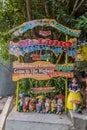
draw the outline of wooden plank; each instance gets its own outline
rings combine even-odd
[[[9,110],[13,97],[13,96],[9,97],[8,97],[7,101],[0,116],[0,130],[3,130],[5,124],[6,118],[8,114]]]

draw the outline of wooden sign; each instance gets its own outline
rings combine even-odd
[[[50,78],[57,77],[66,77],[71,78],[75,75],[74,74],[73,72],[48,72],[48,74]]]
[[[39,55],[37,54],[32,54],[31,56],[33,61],[34,60],[49,60],[50,58],[50,54]]]
[[[50,63],[51,62],[41,61],[37,61],[33,63],[19,63],[18,61],[14,61],[16,62],[13,62],[13,68],[18,69],[43,69],[56,70],[56,66],[55,65]]]
[[[23,55],[27,54],[25,53],[30,53],[34,51],[42,50],[46,51],[47,50],[53,51],[53,53],[58,54],[64,52],[66,52],[69,56],[73,56],[76,55],[76,48],[74,48],[73,44],[70,42],[60,42],[55,40],[51,40],[51,43],[50,40],[49,41],[48,39],[46,44],[46,40],[40,40],[39,42],[36,40],[34,38],[34,45],[33,43],[30,39],[31,43],[30,41],[28,45],[28,43],[29,39],[28,38],[26,43],[26,40],[20,41],[20,45],[19,43],[15,43],[11,41],[10,44],[9,49],[9,53],[18,57],[18,56]],[[39,43],[38,45],[37,42]]]
[[[51,31],[46,31],[40,30],[39,33],[39,35],[46,36],[47,36],[51,35]]]
[[[42,87],[38,88],[32,88],[32,91],[30,92],[35,93],[44,93],[55,92],[55,87],[45,87],[41,88]]]
[[[19,36],[20,36],[25,32],[30,29],[32,29],[38,26],[42,26],[40,27],[45,26],[50,26],[68,35],[72,36],[79,37],[81,32],[80,30],[74,30],[64,26],[64,25],[59,24],[58,22],[53,19],[37,19],[39,20],[34,20],[27,22],[26,22],[19,26],[11,30],[10,29],[10,34],[16,37]]]
[[[57,71],[68,72],[70,72],[74,70],[74,65],[72,64],[61,64],[57,65]]]
[[[54,46],[61,47],[66,47],[66,48],[74,46],[73,45],[73,43],[69,41],[67,42],[55,40],[45,39],[39,38],[41,39],[28,39],[19,41],[19,43],[15,43],[13,44],[18,44],[19,47],[23,47],[27,46],[25,47],[29,46],[33,46],[38,44],[39,46],[39,44],[42,45]],[[11,45],[14,43],[11,41],[10,44]]]
[[[73,72],[52,72],[50,73],[43,74],[33,73],[13,73],[12,75],[12,79],[13,81],[17,81],[24,78],[30,78],[38,80],[48,80],[54,77],[65,77],[72,78],[74,76]]]

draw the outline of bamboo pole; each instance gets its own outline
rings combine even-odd
[[[63,52],[59,55],[57,62],[55,63],[58,64],[62,56]]]
[[[65,86],[65,113],[67,113],[67,101],[68,89],[68,77],[66,77]],[[68,61],[68,54],[66,53],[65,62],[67,65]],[[66,43],[68,40],[68,35],[66,35]]]
[[[19,96],[19,81],[17,81],[16,94],[16,111],[18,111],[18,102],[19,98],[18,100]],[[18,56],[18,61],[20,61],[20,58]]]
[[[19,81],[17,81],[17,85],[16,92],[16,111],[18,111],[18,101],[19,89]]]

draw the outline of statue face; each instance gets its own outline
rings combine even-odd
[[[73,77],[72,83],[77,83],[77,80],[74,78]]]

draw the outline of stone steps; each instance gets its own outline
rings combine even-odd
[[[72,127],[72,123],[68,117],[66,116],[68,115],[62,114],[61,116],[53,114],[42,114],[30,112],[28,113],[20,113],[15,111],[15,107],[9,115],[6,121],[6,125],[5,130],[73,130],[71,129]]]

